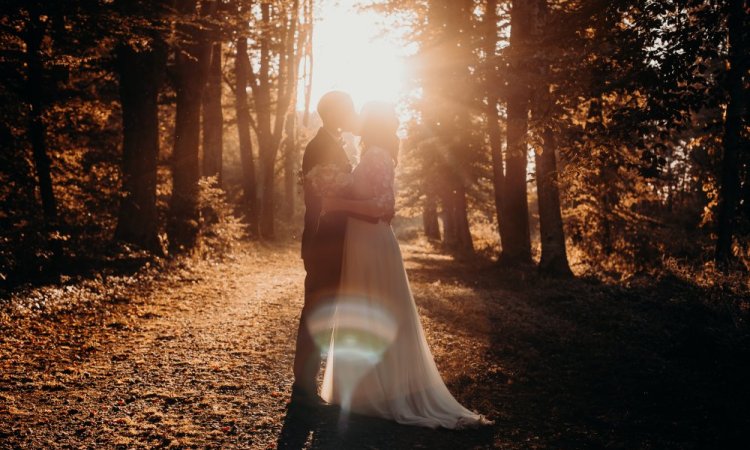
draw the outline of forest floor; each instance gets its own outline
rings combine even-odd
[[[384,420],[352,416],[346,430],[339,428],[339,410],[330,406],[313,413],[288,408],[294,341],[303,295],[303,271],[296,243],[246,244],[224,261],[188,260],[146,267],[134,274],[101,273],[87,278],[71,278],[58,285],[32,288],[0,301],[0,448],[369,448],[511,448],[734,448],[749,442],[750,344],[747,327],[690,282],[669,276],[630,288],[583,279],[560,281],[500,270],[486,260],[458,261],[417,242],[402,245],[417,304],[435,359],[448,387],[461,403],[496,420],[495,426],[475,431],[432,430],[398,425]]]

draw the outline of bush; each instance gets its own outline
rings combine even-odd
[[[203,258],[214,257],[221,257],[231,252],[242,238],[246,238],[241,218],[235,216],[233,206],[228,202],[226,193],[219,185],[217,177],[203,177],[199,182],[199,205],[200,217],[198,227],[198,243],[195,249],[195,254]]]

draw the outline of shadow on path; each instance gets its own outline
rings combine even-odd
[[[744,448],[747,444],[750,421],[746,406],[750,400],[747,382],[750,377],[750,336],[746,327],[736,326],[728,312],[729,294],[718,295],[686,280],[667,275],[631,287],[583,279],[556,280],[479,264],[456,264],[448,260],[425,257],[412,257],[411,280],[431,286],[418,292],[417,300],[423,315],[443,324],[451,320],[469,336],[488,339],[490,343],[480,362],[450,387],[452,392],[462,392],[461,380],[469,387],[462,398],[474,403],[478,396],[490,398],[498,424],[495,444],[504,448],[528,448],[529,442],[540,448]],[[480,323],[484,319],[492,325],[488,330],[466,326],[468,322]]]
[[[440,429],[436,430],[420,427],[404,426],[388,420],[353,414],[341,421],[341,410],[335,406],[329,406],[313,410],[293,405],[288,405],[282,429],[277,442],[277,449],[300,449],[304,448],[319,449],[414,449],[421,448],[425,449],[444,448],[456,449],[467,448],[492,448],[493,428],[459,431]]]

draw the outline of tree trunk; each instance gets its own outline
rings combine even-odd
[[[170,251],[181,251],[194,246],[197,236],[199,216],[198,205],[198,183],[200,176],[199,151],[200,141],[200,121],[202,96],[208,73],[212,45],[206,36],[206,31],[194,24],[186,23],[179,23],[177,29],[188,38],[179,43],[175,57],[175,78],[176,102],[175,135],[172,159],[172,169],[173,187],[167,228],[170,239]],[[182,1],[178,10],[186,18],[196,12],[196,0]]]
[[[157,101],[166,57],[165,50],[160,43],[152,43],[152,47],[146,50],[137,51],[125,43],[117,48],[117,68],[119,75],[119,90],[122,109],[123,131],[123,154],[122,158],[123,196],[120,204],[117,227],[115,233],[116,238],[139,246],[162,255],[163,251],[158,238],[158,216],[156,202],[157,174],[157,165],[159,150],[159,126]]]
[[[303,10],[304,24],[305,22],[304,68],[303,79],[305,84],[304,93],[304,101],[303,126],[307,127],[309,123],[309,117],[312,89],[314,63],[313,40],[314,25],[313,16],[313,0],[305,0]]]
[[[278,148],[274,148],[274,138],[272,130],[271,112],[270,59],[270,37],[266,34],[260,38],[260,57],[258,81],[250,83],[254,90],[257,120],[257,130],[259,150],[260,184],[260,221],[259,225],[261,237],[273,238],[274,232],[274,183],[276,155]],[[264,1],[260,6],[261,12],[261,19],[266,29],[270,28],[270,5]],[[282,58],[279,58],[279,68],[280,76],[278,82],[281,86],[281,74],[283,67]],[[249,71],[252,75],[252,65]]]
[[[473,252],[473,244],[469,226],[465,187],[460,179],[454,174],[450,172],[454,169],[447,169],[450,174],[446,176],[452,179],[443,188],[440,196],[442,201],[444,216],[444,226],[443,241],[446,247],[451,250],[463,253],[469,253]]]
[[[221,42],[216,42],[213,46],[208,78],[203,97],[203,176],[216,176],[221,185],[222,179],[223,131],[223,113],[221,104],[222,96],[222,68],[221,64],[222,48]]]
[[[284,152],[284,184],[285,188],[284,205],[284,216],[288,219],[293,217],[295,210],[295,202],[296,198],[295,194],[297,161],[299,154],[297,140],[297,119],[296,112],[292,112],[287,115],[285,123],[286,129],[285,133]]]
[[[465,83],[470,79],[469,65],[472,57],[469,51],[465,31],[470,26],[469,15],[472,8],[472,2],[465,0],[446,2],[436,15],[445,25],[443,31],[442,54],[450,63],[439,69],[443,76],[442,101],[438,113],[438,130],[441,141],[448,155],[444,164],[446,191],[443,196],[447,218],[444,235],[449,248],[460,253],[473,253],[473,244],[469,227],[466,194],[466,186],[473,178],[471,166],[472,153],[478,149],[471,135],[471,114],[462,94],[455,91],[455,86]]]
[[[454,205],[452,193],[452,187],[449,182],[450,178],[450,169],[441,163],[437,172],[437,178],[444,181],[437,185],[436,189],[440,203],[440,210],[443,226],[443,233],[442,240],[444,247],[451,249],[455,248],[457,244],[457,227],[455,222]]]
[[[507,240],[505,204],[505,183],[504,164],[502,150],[502,140],[497,109],[497,104],[498,100],[496,96],[489,95],[487,101],[488,101],[486,118],[487,122],[489,142],[491,149],[491,155],[493,178],[493,188],[495,209],[501,250],[505,249]]]
[[[468,211],[466,197],[466,191],[463,182],[459,181],[455,189],[452,194],[453,198],[453,210],[455,217],[454,221],[456,228],[456,249],[463,253],[471,253],[474,251],[471,233],[468,218]]]
[[[526,47],[529,39],[530,17],[529,5],[523,0],[512,1],[510,46],[511,60],[511,72],[509,77],[507,107],[507,145],[505,187],[505,204],[507,237],[501,258],[501,263],[512,266],[523,266],[531,264],[531,256],[526,174],[527,166],[527,139],[529,104],[529,91],[523,65]]]
[[[557,141],[552,125],[556,113],[551,85],[542,79],[550,73],[550,62],[536,51],[537,57],[534,66],[538,72],[536,77],[537,81],[533,87],[532,116],[536,125],[536,134],[540,136],[543,142],[535,149],[535,165],[541,246],[541,256],[539,266],[539,272],[549,275],[567,277],[572,276],[567,257],[565,238],[561,213],[556,153]],[[534,41],[536,48],[544,39],[549,15],[546,0],[536,0],[532,9]]]
[[[510,265],[524,265],[531,264],[530,239],[528,209],[526,172],[527,168],[527,128],[528,104],[525,98],[521,98],[523,93],[519,92],[511,94],[508,100],[507,150],[507,171],[505,179],[505,209],[506,215],[505,220],[508,240],[503,248],[502,259],[503,263]]]
[[[271,239],[275,238],[274,220],[275,222],[275,172],[276,152],[269,151],[262,154],[260,158],[261,174],[261,206],[260,229],[261,234],[264,238]],[[268,139],[259,144],[261,148],[267,148],[275,146],[270,143],[271,139]]]
[[[506,215],[504,209],[505,202],[504,186],[505,182],[504,165],[502,150],[502,140],[499,122],[498,105],[498,96],[494,93],[498,90],[497,69],[491,62],[495,58],[498,39],[498,29],[497,0],[487,0],[485,16],[485,49],[487,61],[486,72],[486,113],[487,131],[491,153],[493,179],[494,199],[501,251],[505,250],[506,235],[505,222]]]
[[[250,237],[259,238],[256,178],[256,172],[250,130],[251,117],[249,112],[248,97],[247,92],[249,59],[247,51],[247,39],[244,35],[237,40],[237,53],[235,63],[235,74],[236,80],[235,95],[239,148],[243,177],[243,196]]]
[[[542,252],[539,267],[540,272],[551,275],[562,276],[571,276],[572,274],[568,263],[560,205],[557,170],[556,165],[556,146],[552,128],[546,127],[543,132],[543,152],[535,152],[535,159],[540,227],[540,232]]]
[[[423,210],[423,225],[425,236],[431,240],[440,240],[441,236],[438,219],[437,201],[434,195],[428,194],[425,199]]]
[[[275,78],[276,86],[276,96],[271,95],[271,44],[269,35],[261,36],[260,44],[259,72],[257,78],[250,65],[251,86],[255,97],[259,151],[261,199],[260,230],[262,237],[274,239],[275,201],[275,167],[286,117],[290,112],[292,99],[297,79],[296,67],[299,63],[295,49],[297,45],[297,24],[299,16],[299,0],[293,0],[290,6],[281,7],[279,15],[282,24],[279,41],[274,47],[278,49],[278,74]],[[270,3],[264,2],[260,4],[261,20],[263,25],[270,28],[271,18]],[[275,110],[272,111],[271,98],[275,98]]]
[[[175,128],[175,138],[172,159],[173,190],[170,205],[170,215],[168,225],[168,231],[170,238],[170,251],[179,251],[194,246],[197,235],[198,218],[198,182],[200,177],[199,166],[199,136],[201,96],[196,81],[185,83],[177,89]],[[178,71],[183,71],[182,76],[190,78],[191,70],[186,68],[186,63],[178,63]]]
[[[302,9],[301,24],[297,33],[297,22],[299,18],[299,0],[292,3],[292,7],[297,9],[291,15],[291,29],[288,36],[287,59],[289,61],[287,87],[289,99],[285,124],[285,160],[284,164],[285,182],[285,217],[290,220],[294,215],[296,207],[297,179],[298,164],[300,160],[300,151],[298,139],[299,120],[297,112],[299,73],[299,68],[307,56],[312,57],[312,0],[303,0]],[[304,93],[305,105],[305,111],[303,115],[303,125],[307,125],[309,110],[310,93],[306,88]],[[303,76],[302,80],[308,81],[307,76]]]
[[[51,177],[51,165],[46,142],[46,126],[44,122],[44,103],[42,95],[43,77],[43,66],[40,53],[42,41],[44,37],[44,30],[38,12],[32,11],[28,29],[24,36],[26,47],[26,54],[28,67],[26,89],[26,96],[30,108],[29,115],[29,137],[32,149],[33,159],[39,187],[44,219],[48,226],[55,226],[57,219],[57,204],[53,189]]]
[[[441,197],[443,224],[443,243],[446,248],[451,249],[455,249],[458,244],[458,240],[457,225],[455,220],[454,205],[452,194],[446,193]]]
[[[716,246],[715,258],[717,263],[723,270],[727,272],[732,255],[732,238],[737,206],[740,193],[739,170],[739,156],[741,141],[742,118],[744,113],[744,100],[743,76],[746,69],[747,47],[743,37],[744,32],[743,28],[745,11],[745,0],[730,0],[728,7],[729,61],[729,71],[726,84],[729,97],[724,127],[723,146],[724,153],[722,161],[717,231],[718,235]]]

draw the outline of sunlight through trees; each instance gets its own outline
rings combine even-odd
[[[303,0],[296,1],[190,0],[147,2],[86,0],[66,2],[6,2],[0,26],[2,57],[2,237],[0,245],[1,278],[20,282],[36,273],[74,266],[82,248],[95,259],[128,246],[160,255],[192,251],[203,228],[218,226],[200,206],[200,178],[215,176],[252,239],[274,239],[299,232],[301,208],[297,175],[302,148],[320,125],[313,106],[324,89],[347,88],[360,103],[373,97],[398,102],[404,139],[398,171],[402,224],[421,222],[418,233],[458,255],[492,254],[504,267],[531,268],[558,275],[590,273],[625,277],[663,268],[666,260],[694,266],[747,270],[750,197],[747,109],[747,4],[741,1],[676,0],[653,2],[463,0],[455,1],[418,0],[342,2]],[[356,164],[356,139],[349,139],[349,150]]]

